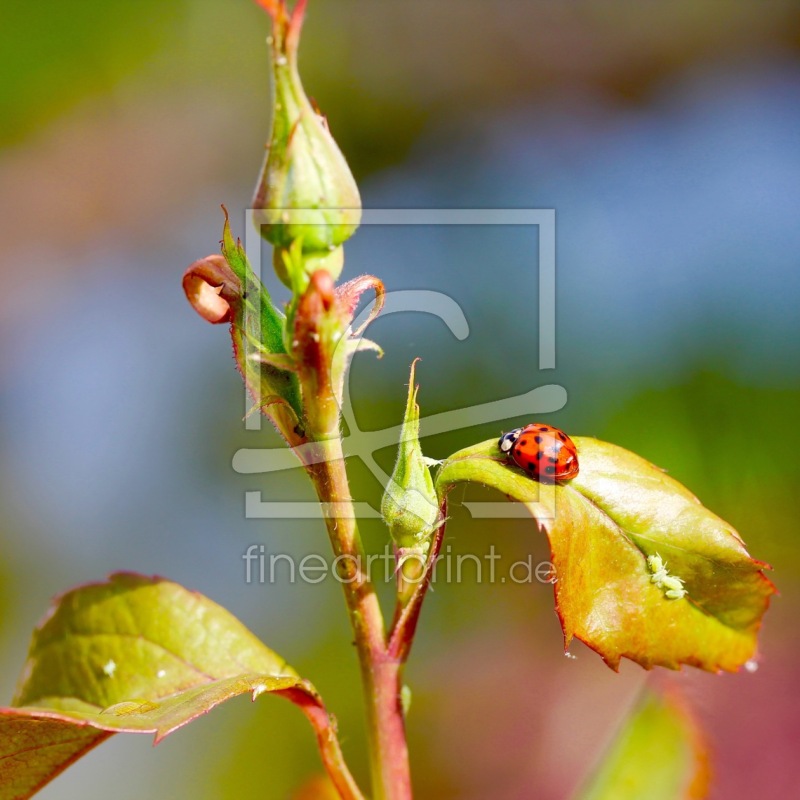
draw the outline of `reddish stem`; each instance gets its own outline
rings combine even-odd
[[[374,586],[364,568],[367,562],[357,527],[339,436],[315,443],[323,450],[324,459],[306,466],[320,499],[328,532],[336,556],[347,556],[339,561],[343,573],[341,577],[360,661],[367,714],[373,793],[374,800],[410,800],[412,794],[404,718],[400,698],[402,661],[392,656],[387,647],[383,618]]]
[[[320,753],[328,776],[343,800],[365,800],[363,795],[346,765],[338,738],[335,718],[329,714],[319,700],[304,690],[293,688],[280,692],[302,709],[316,733]]]

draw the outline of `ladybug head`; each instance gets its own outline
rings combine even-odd
[[[519,437],[522,429],[518,428],[504,434],[498,441],[498,447],[502,453],[509,453]]]

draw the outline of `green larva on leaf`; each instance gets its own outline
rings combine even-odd
[[[648,567],[653,574],[651,576],[651,582],[665,591],[665,596],[669,599],[682,599],[687,593],[684,587],[684,583],[683,579],[669,574],[667,570],[667,565],[658,553],[647,557],[647,563]]]

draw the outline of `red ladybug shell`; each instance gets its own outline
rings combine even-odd
[[[549,482],[574,478],[578,474],[579,468],[576,447],[570,438],[562,431],[552,426],[542,423],[533,423],[504,434],[499,440],[498,445],[501,452],[508,455],[515,464],[539,481]]]

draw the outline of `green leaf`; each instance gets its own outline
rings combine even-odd
[[[314,688],[224,609],[201,595],[163,579],[118,572],[106,582],[78,588],[59,598],[35,632],[13,707],[0,710],[0,800],[18,800],[32,795],[80,756],[116,732],[154,733],[157,741],[229,698],[248,692],[254,699],[263,693],[279,693],[303,706],[323,706]]]
[[[599,653],[614,670],[624,656],[649,669],[657,665],[673,668],[686,664],[712,671],[737,669],[755,655],[758,629],[775,588],[761,571],[769,566],[751,558],[735,529],[701,505],[687,489],[650,463],[623,448],[590,438],[572,437],[578,451],[580,471],[569,483],[550,486],[539,483],[508,462],[493,439],[463,450],[445,460],[437,478],[437,490],[444,495],[455,483],[472,482],[487,485],[524,504],[548,537],[557,579],[554,586],[557,610],[563,627],[566,648],[575,636]],[[647,556],[661,556],[670,577],[682,580],[685,596],[675,600],[666,595],[669,587],[655,582]]]
[[[694,800],[707,797],[709,772],[707,750],[697,725],[677,698],[662,697],[648,691],[640,701],[613,742],[599,767],[585,788],[576,795],[576,800]]]
[[[264,353],[285,356],[284,332],[285,318],[273,305],[268,291],[253,272],[241,243],[233,238],[226,212],[222,244],[222,253],[227,263],[240,282],[241,290],[238,303],[234,304],[231,331],[237,364],[248,388],[260,410],[278,402],[291,412],[292,419],[279,425],[279,429],[292,441],[291,434],[302,414],[299,386],[296,375],[291,371],[282,369],[260,357]]]
[[[248,337],[252,337],[254,343],[265,348],[269,353],[285,353],[283,335],[284,317],[273,305],[268,291],[252,270],[241,242],[233,238],[226,210],[222,244],[222,253],[226,261],[240,282],[242,289],[240,307],[235,310],[235,321]]]
[[[252,411],[259,411],[269,417],[290,445],[297,446],[306,442],[300,422],[302,412],[299,384],[293,359],[287,352],[284,340],[286,319],[273,305],[268,292],[251,268],[241,243],[233,238],[226,210],[222,244],[222,255],[210,255],[191,264],[183,276],[183,288],[190,303],[202,317],[213,324],[229,323],[236,364],[255,403]]]
[[[70,765],[113,734],[74,724],[66,724],[60,720],[44,718],[28,713],[5,708],[0,710],[0,799],[5,800],[23,800],[32,796]]]

